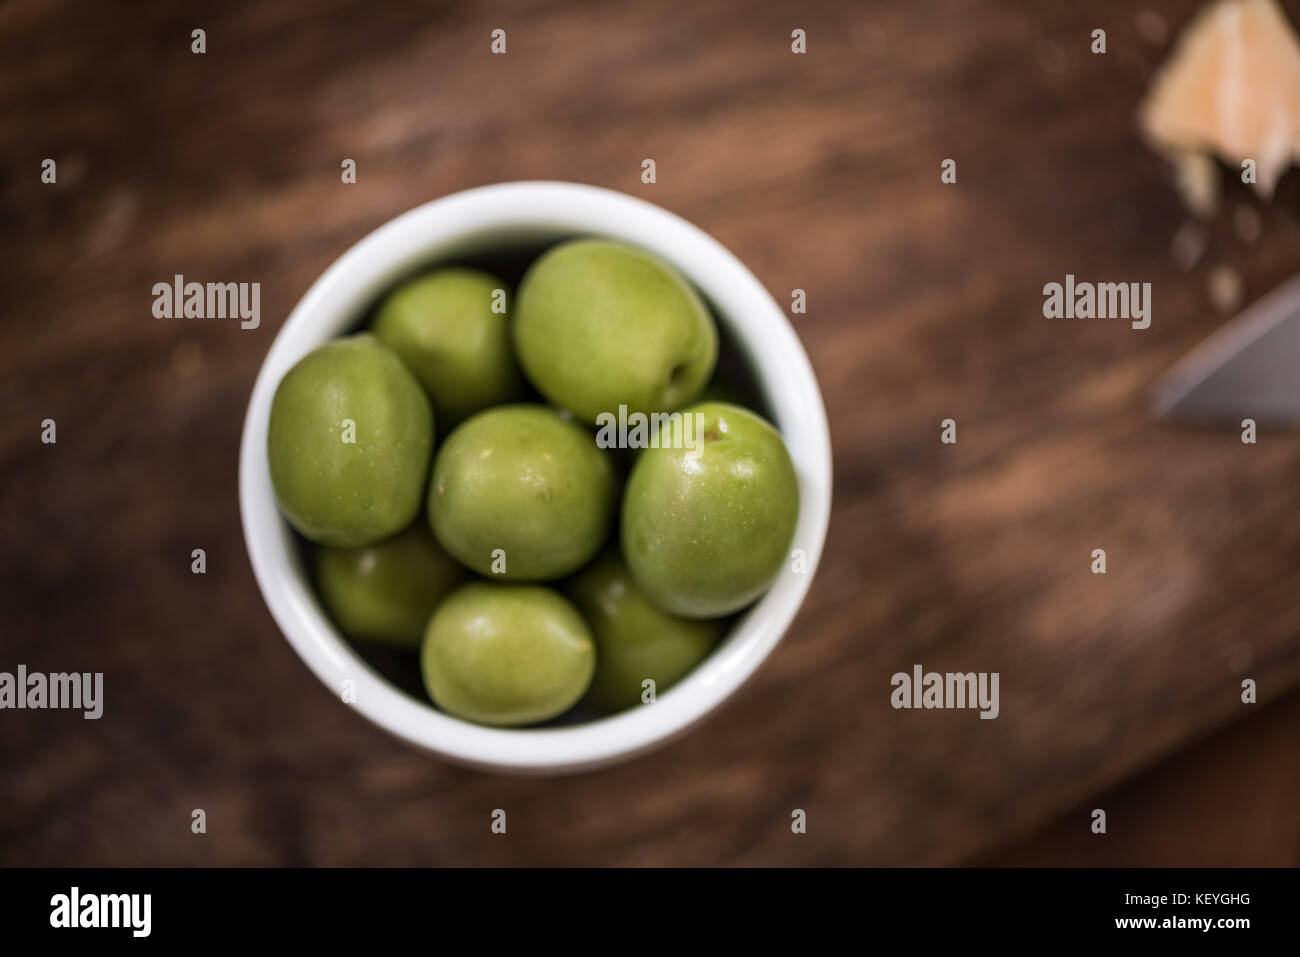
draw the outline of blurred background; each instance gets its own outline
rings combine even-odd
[[[1300,856],[1300,433],[1266,429],[1248,446],[1237,431],[1172,427],[1147,413],[1150,383],[1233,312],[1290,277],[1300,263],[1300,173],[1287,174],[1267,205],[1221,169],[1225,200],[1192,258],[1175,241],[1188,219],[1168,165],[1141,143],[1134,115],[1153,74],[1197,2],[940,0],[681,3],[467,2],[101,3],[9,0],[0,6],[0,289],[0,467],[3,471],[0,670],[104,671],[105,717],[90,722],[74,711],[0,712],[0,864],[1298,864]],[[771,661],[724,709],[675,744],[633,763],[578,777],[516,780],[442,765],[386,738],[321,687],[280,636],[257,592],[240,533],[235,471],[242,417],[259,364],[287,312],[326,266],[366,233],[407,208],[466,187],[515,179],[568,179],[630,192],[685,216],[732,249],[783,304],[806,289],[808,314],[792,318],[822,384],[834,439],[835,503],[827,551],[804,609]],[[890,708],[890,675],[919,663],[927,670],[1000,672],[1001,717]],[[1153,324],[1044,320],[1042,286],[1065,277],[1153,283]],[[151,286],[178,273],[199,281],[261,282],[262,325],[154,319]],[[508,837],[489,833],[492,809],[508,809]],[[940,444],[940,420],[958,421],[958,444]],[[1092,548],[1107,550],[1108,574],[1090,574]],[[191,549],[207,550],[207,575],[190,574]],[[1089,831],[1095,807],[1108,810],[1108,834]],[[489,53],[494,28],[507,30],[507,55]],[[42,159],[57,159],[57,184],[40,183]],[[208,834],[190,833],[193,808],[206,810]],[[57,445],[39,441],[44,418],[57,420]],[[1257,681],[1259,703],[1242,704],[1242,679]],[[793,808],[807,811],[807,834],[790,833]],[[807,54],[791,54],[791,30],[806,30]],[[207,53],[191,54],[191,30],[206,30]],[[356,184],[340,183],[342,159],[356,160]],[[944,159],[956,159],[957,183],[940,183]],[[657,183],[641,182],[642,159],[656,160]],[[1107,30],[1107,53],[1090,52],[1095,28]]]

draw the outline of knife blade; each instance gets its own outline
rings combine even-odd
[[[1239,424],[1244,417],[1273,424],[1300,424],[1300,276],[1294,277],[1255,303],[1182,358],[1159,379],[1152,390],[1153,411],[1158,417],[1193,422]]]

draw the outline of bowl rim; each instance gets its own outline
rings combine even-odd
[[[426,202],[380,225],[332,262],[295,305],[267,351],[252,390],[242,432],[239,468],[240,519],[255,579],[276,624],[295,651],[324,684],[342,698],[351,689],[353,707],[378,727],[426,752],[484,770],[535,773],[573,772],[624,760],[668,742],[721,706],[756,670],[777,646],[801,605],[819,564],[829,523],[832,473],[829,429],[822,397],[808,357],[783,310],[749,269],[723,245],[690,222],[646,200],[601,187],[556,181],[515,181],[471,188]],[[485,249],[524,237],[554,238],[589,234],[631,243],[665,258],[702,292],[731,338],[744,349],[796,466],[801,502],[792,549],[804,550],[804,572],[793,571],[789,560],[769,591],[734,623],[710,656],[677,684],[657,695],[656,703],[575,725],[529,729],[489,728],[451,717],[397,688],[370,667],[336,630],[317,601],[291,529],[278,511],[270,481],[266,437],[271,399],[282,375],[309,350],[349,328],[387,286],[419,266],[451,261],[476,244]]]

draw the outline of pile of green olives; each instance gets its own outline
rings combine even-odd
[[[631,246],[593,238],[554,245],[528,266],[515,297],[500,278],[472,267],[440,267],[399,284],[379,302],[365,331],[325,343],[301,359],[282,379],[273,398],[267,442],[272,483],[283,516],[309,544],[313,579],[323,606],[340,630],[356,644],[406,649],[432,702],[450,715],[489,726],[527,726],[549,721],[577,707],[608,714],[649,702],[696,667],[713,649],[731,616],[759,598],[786,567],[800,503],[795,469],[781,435],[760,415],[736,403],[711,399],[720,341],[711,313],[694,288],[665,262]],[[598,425],[616,415],[644,416],[655,425],[653,442],[611,449]]]

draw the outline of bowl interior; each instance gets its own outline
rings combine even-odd
[[[461,253],[450,260],[441,259],[420,264],[407,275],[397,277],[391,288],[434,267],[445,265],[458,265],[481,269],[502,280],[508,288],[516,290],[529,266],[552,246],[570,239],[581,238],[584,234],[548,233],[533,240],[516,236],[502,244],[489,243],[481,249],[475,243],[467,244]],[[714,381],[724,382],[738,397],[742,404],[770,420],[774,418],[743,342],[734,338],[728,325],[719,323],[719,359]],[[415,653],[373,643],[355,642],[342,636],[365,662],[397,688],[423,705],[430,707],[421,679]],[[538,727],[551,727],[580,724],[603,719],[608,716],[580,705]],[[362,331],[369,326],[382,298],[382,294],[343,334]],[[296,535],[299,546],[300,568],[310,569],[310,543]],[[729,632],[736,619],[728,615],[725,630]],[[717,313],[716,307],[704,297],[712,312]],[[529,401],[546,402],[538,395]],[[439,433],[439,443],[447,436]]]
[[[830,483],[829,437],[821,397],[807,359],[781,308],[736,258],[696,227],[658,207],[619,193],[574,184],[514,183],[466,191],[419,207],[376,230],[337,260],[308,291],[279,332],[255,384],[243,435],[240,475],[242,517],[253,568],[267,604],[285,636],[323,682],[381,727],[421,748],[463,763],[491,769],[552,772],[582,769],[633,755],[668,740],[718,705],[762,663],[796,612],[819,561],[829,513]],[[795,462],[800,488],[800,512],[792,549],[803,550],[802,572],[787,566],[764,597],[736,618],[711,656],[649,706],[573,723],[524,729],[486,728],[438,712],[415,685],[393,680],[392,659],[380,653],[361,655],[334,627],[318,601],[297,536],[278,513],[270,483],[265,444],[271,396],[285,372],[312,348],[363,325],[382,294],[406,277],[438,264],[470,264],[488,267],[514,286],[531,260],[554,243],[578,236],[603,236],[643,247],[673,264],[702,294],[719,322],[721,356],[744,367],[757,390],[756,407],[779,428]]]

